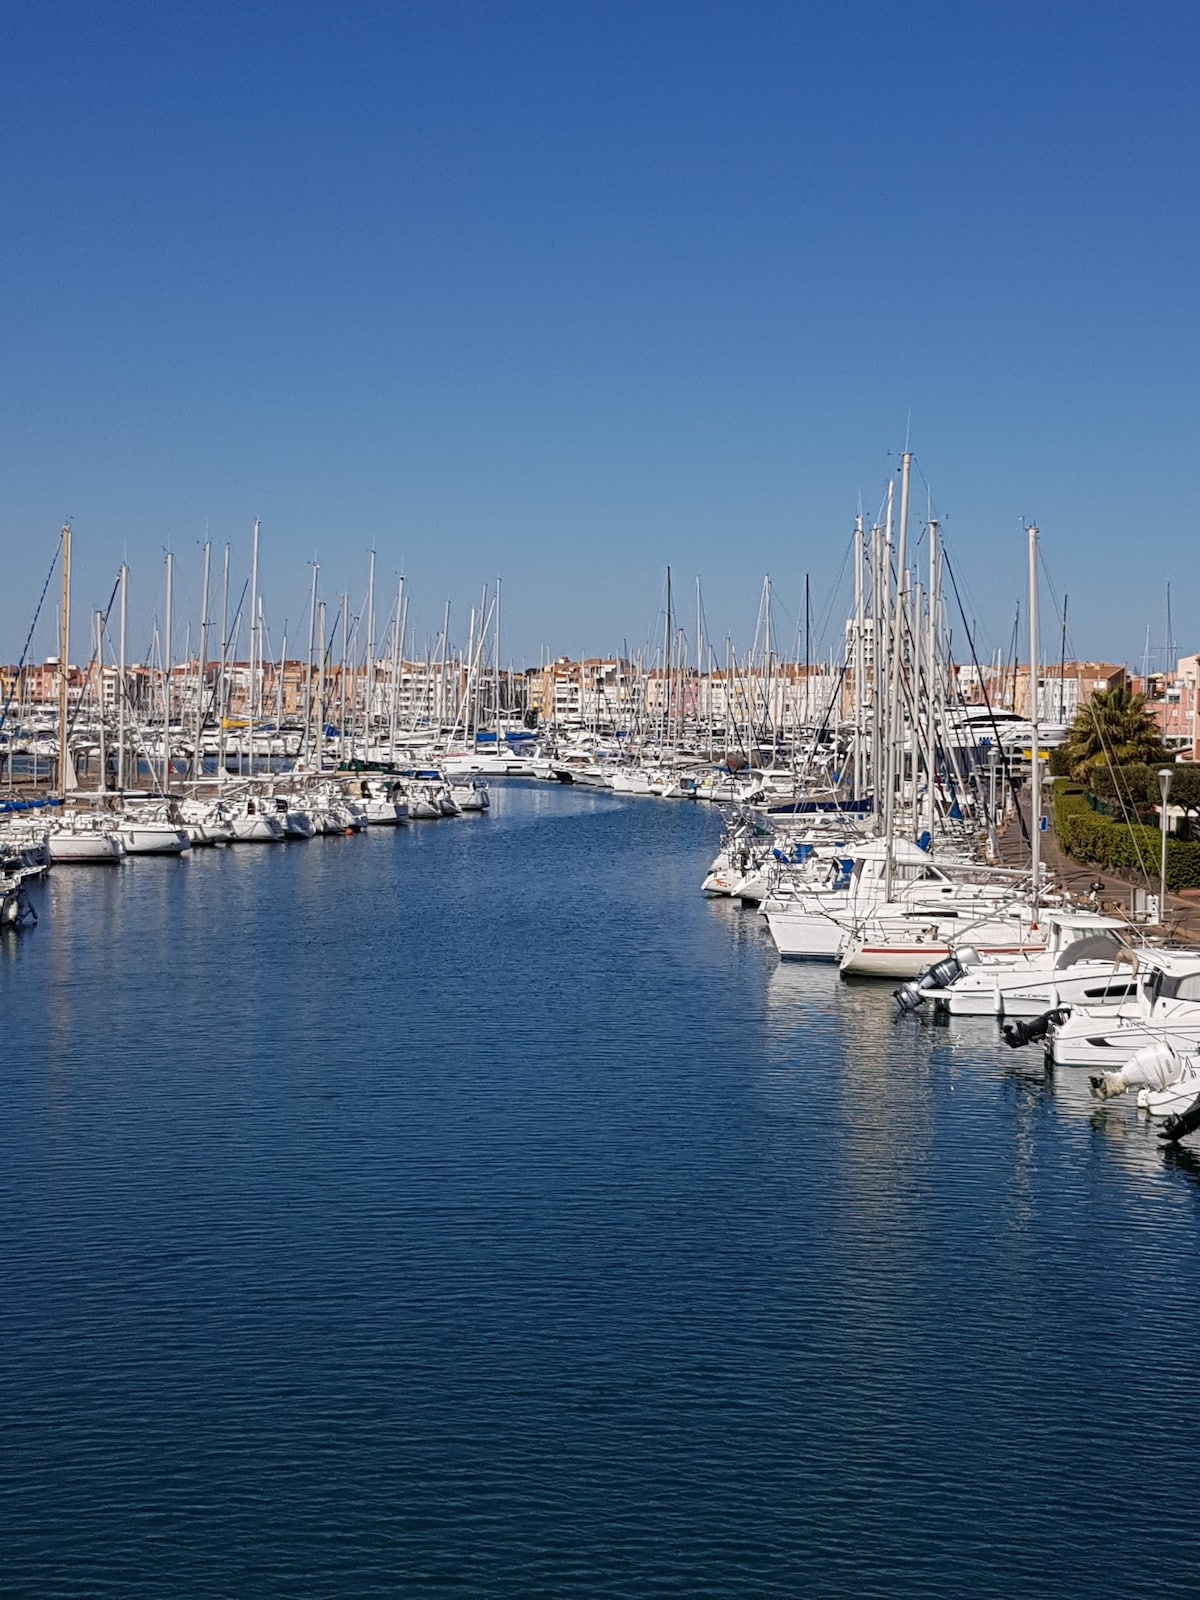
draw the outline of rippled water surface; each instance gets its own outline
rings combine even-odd
[[[1193,1525],[1200,1167],[1188,1151],[1166,1155],[1127,1105],[1093,1109],[1078,1087],[1043,1080],[1039,1057],[1000,1049],[991,1024],[893,1023],[885,989],[845,984],[829,968],[781,967],[757,918],[697,893],[719,824],[706,809],[528,785],[495,792],[493,815],[403,830],[55,872],[37,891],[38,929],[0,942],[3,1048],[0,1155],[0,1595],[44,1597],[641,1596],[1190,1596],[1200,1593]]]

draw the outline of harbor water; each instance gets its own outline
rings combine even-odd
[[[697,892],[719,832],[711,810],[529,783],[494,789],[491,815],[367,834],[54,871],[34,892],[40,925],[0,943],[3,1079],[0,1125],[0,1595],[19,1597],[451,1597],[894,1597],[1196,1596],[1190,1447],[1200,1434],[1195,1338],[1200,1297],[1200,1163],[1187,1147],[1165,1151],[1130,1105],[1092,1106],[1083,1074],[1047,1078],[1035,1050],[1008,1051],[993,1023],[894,1019],[886,988],[842,982],[834,968],[781,965],[759,918]]]

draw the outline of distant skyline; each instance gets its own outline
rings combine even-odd
[[[162,604],[162,551],[174,550],[177,650],[199,611],[201,541],[231,542],[236,591],[247,573],[252,520],[263,518],[263,591],[273,647],[305,639],[310,560],[320,562],[322,598],[360,609],[374,546],[380,634],[404,571],[414,649],[437,637],[447,597],[459,643],[483,585],[502,577],[504,660],[653,649],[671,564],[681,625],[693,645],[697,575],[711,638],[750,645],[764,574],[772,576],[780,638],[790,646],[811,583],[815,655],[836,649],[850,592],[846,555],[856,510],[873,519],[908,436],[916,456],[913,533],[933,505],[983,654],[1010,649],[1015,605],[1024,603],[1024,519],[1043,529],[1046,654],[1067,591],[1070,656],[1141,664],[1149,625],[1155,666],[1163,662],[1167,581],[1178,652],[1200,650],[1200,543],[1189,498],[1197,441],[1197,12],[1187,4],[964,7],[946,5],[474,3],[40,7],[4,3],[0,104],[5,146],[0,492],[0,659],[19,655],[63,519],[75,526],[73,656],[86,658],[88,608],[106,602],[121,559],[131,565],[130,656],[143,655]],[[37,658],[54,650],[53,590],[34,643]]]

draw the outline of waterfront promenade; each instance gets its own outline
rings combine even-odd
[[[1123,915],[1129,914],[1132,908],[1134,891],[1139,888],[1158,896],[1157,876],[1148,887],[1069,856],[1059,845],[1055,831],[1051,793],[1048,789],[1044,805],[1048,826],[1041,839],[1041,861],[1054,879],[1079,899],[1086,899],[1095,883],[1102,885],[1097,892],[1101,907]],[[1200,944],[1200,902],[1190,897],[1168,894],[1164,928],[1169,937]],[[1029,841],[1016,818],[1012,818],[999,839],[999,858],[1004,865],[1027,865],[1030,853]],[[1019,799],[1021,814],[1027,830],[1029,825],[1029,792],[1027,786],[1022,788]]]

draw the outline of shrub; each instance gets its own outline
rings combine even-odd
[[[1103,816],[1092,810],[1079,785],[1059,783],[1055,785],[1054,813],[1057,838],[1062,849],[1079,861],[1124,872],[1149,875],[1152,880],[1157,878],[1160,863],[1161,835],[1157,828],[1144,825],[1128,825],[1119,819]],[[1200,845],[1169,837],[1167,841],[1167,887],[1173,891],[1200,887]]]

